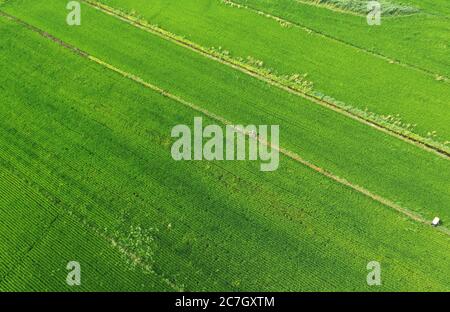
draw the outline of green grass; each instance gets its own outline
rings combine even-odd
[[[448,185],[450,170],[448,160],[437,156],[338,114],[280,90],[223,65],[131,26],[87,6],[83,6],[85,23],[80,27],[62,27],[65,13],[57,3],[33,3],[25,10],[13,7],[8,10],[33,24],[82,49],[124,70],[135,74],[147,81],[196,104],[237,124],[276,124],[281,126],[281,145],[299,154],[304,158],[335,174],[421,214],[429,220],[437,215],[444,219],[450,219]],[[48,11],[49,18],[43,20],[40,16]]]
[[[79,260],[84,268],[82,290],[154,290],[168,288],[191,290],[369,290],[365,280],[367,262],[375,259],[381,261],[385,278],[381,290],[448,290],[449,237],[430,227],[419,224],[284,157],[280,170],[269,175],[260,172],[254,162],[174,162],[170,157],[170,128],[176,123],[189,123],[197,113],[66,50],[52,42],[1,18],[0,23],[1,36],[9,43],[0,50],[3,59],[12,66],[2,74],[2,122],[0,159],[2,163],[2,194],[21,201],[0,201],[2,214],[9,215],[11,203],[21,203],[31,213],[44,215],[33,224],[44,235],[29,235],[28,246],[39,236],[39,240],[0,284],[1,290],[67,290],[64,267],[68,260]],[[140,262],[155,273],[149,277],[127,257],[130,253],[138,256]],[[61,216],[44,234],[39,224],[47,224],[59,212]],[[119,243],[110,246],[104,236]],[[0,267],[9,266],[2,255]],[[37,203],[46,209],[35,211]],[[7,231],[17,235],[20,228]],[[15,83],[20,76],[23,82],[20,86]],[[429,254],[430,243],[435,251]]]

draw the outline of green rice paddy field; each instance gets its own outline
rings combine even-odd
[[[345,1],[276,0],[181,0],[81,0],[81,26],[68,26],[66,0],[5,0],[0,2],[0,291],[450,291],[450,5],[447,1],[389,0],[381,3],[392,10],[383,13],[381,26],[367,26],[365,13]],[[181,124],[191,125],[195,117],[202,117],[204,124],[280,125],[280,155],[279,170],[263,173],[255,161],[176,161],[171,157],[172,127]],[[68,261],[78,261],[81,266],[82,285],[70,287],[66,282]],[[382,285],[367,285],[367,262],[378,261],[381,266]],[[436,215],[443,221],[438,227],[430,226]]]

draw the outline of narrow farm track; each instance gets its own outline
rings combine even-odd
[[[88,59],[139,84],[183,105],[200,113],[225,125],[233,125],[233,123],[222,117],[181,98],[145,81],[141,78],[131,73],[122,70],[87,53],[69,44],[38,28],[4,12],[0,11],[0,15],[16,22],[46,38],[73,52],[78,55]],[[261,142],[277,150],[282,154],[291,159],[340,184],[350,188],[357,192],[366,196],[394,210],[415,221],[429,226],[430,221],[415,213],[410,210],[383,197],[373,193],[365,188],[354,184],[304,159],[298,154],[279,146],[272,145],[260,137],[255,137]],[[436,228],[441,232],[450,236],[450,229],[442,226]],[[242,131],[245,135],[249,136],[251,134]]]
[[[377,52],[371,51],[343,40],[330,35],[324,33],[315,29],[310,28],[293,21],[274,15],[253,7],[246,5],[242,5],[238,3],[234,2],[230,0],[220,0],[225,3],[236,7],[248,10],[257,14],[262,15],[266,17],[274,20],[281,23],[285,23],[293,26],[303,30],[309,33],[313,33],[323,38],[325,38],[344,45],[365,53],[372,56],[382,59],[392,64],[395,64],[407,68],[418,71],[431,77],[435,78],[439,76],[443,77],[443,81],[450,84],[450,78],[440,74],[416,65],[399,61]],[[315,6],[314,4],[297,1],[303,4]],[[339,10],[335,10],[336,12],[343,13],[348,13],[347,11]],[[360,16],[363,16],[355,13],[351,12],[349,14]],[[327,9],[331,9],[327,7]]]
[[[283,84],[276,80],[262,75],[258,72],[234,62],[213,55],[205,49],[186,40],[182,40],[157,27],[151,27],[132,17],[122,13],[119,13],[104,5],[90,0],[80,0],[90,6],[131,25],[160,37],[199,54],[203,56],[235,69],[285,91],[306,99],[313,103],[320,105],[366,125],[426,150],[446,159],[450,159],[450,152],[442,149],[432,144],[425,142],[422,137],[415,137],[405,134],[383,125],[375,121],[350,112],[330,102],[316,97]]]
[[[29,144],[24,143],[23,141],[21,145],[16,148],[16,145],[20,145],[15,143],[14,136],[10,136],[7,140],[8,141],[9,140],[14,147],[14,150],[9,150],[5,151],[6,156],[7,155],[13,155],[22,153],[20,151],[25,149]],[[77,169],[81,164],[75,163],[77,164],[72,165],[72,163],[67,163],[63,166],[66,168],[70,168],[72,173],[76,174],[77,170]],[[39,150],[41,150],[43,154],[47,155],[50,151],[50,150],[43,147],[44,146],[39,146]],[[58,171],[57,167],[52,167],[48,169],[51,172],[58,172]],[[55,160],[57,164],[58,163],[62,164],[64,160],[58,158]],[[189,223],[179,222],[188,228],[192,229],[191,228]],[[62,177],[58,175],[57,180],[63,179],[62,180],[62,181],[66,181],[67,177]],[[220,214],[217,214],[213,213],[215,218],[219,219],[221,218]],[[41,188],[41,186],[45,186],[47,189],[51,190],[51,186],[41,185],[40,184],[39,188]],[[107,163],[106,159],[100,158],[101,163]],[[41,164],[45,166],[47,166],[48,163],[44,160]],[[221,248],[224,252],[228,252],[226,247],[221,247]],[[93,117],[91,116],[86,116],[86,118],[91,119],[91,121],[97,121],[91,118]],[[98,204],[100,202],[96,202],[94,198],[93,201],[94,205]],[[63,204],[62,203],[62,207],[66,206],[69,203],[67,202]],[[59,119],[55,116],[56,117],[50,118],[56,121]],[[157,272],[158,276],[162,276],[162,272]],[[116,79],[122,79],[122,77],[117,75]],[[35,176],[31,177],[29,177],[28,180],[30,179],[34,180]],[[74,130],[68,127],[67,130],[72,131]],[[102,229],[93,224],[94,228],[97,228]],[[157,179],[151,176],[149,177],[152,179],[158,180]],[[214,244],[214,240],[213,239],[210,243],[210,244]],[[16,164],[15,160],[10,162],[15,164]],[[27,167],[26,164],[23,170],[26,170]],[[134,157],[140,157],[137,155],[133,154]],[[151,207],[147,207],[150,208],[158,208],[155,206]],[[214,166],[218,166],[219,167],[217,164],[213,163]],[[66,172],[66,176],[71,174]],[[69,186],[72,183],[68,182]],[[52,196],[56,198],[57,195]],[[179,104],[175,103],[173,104],[177,105]],[[103,123],[99,123],[104,126]],[[0,133],[4,133],[1,130]],[[44,193],[48,194],[48,191]],[[244,184],[247,185],[246,181]],[[231,172],[228,173],[232,174]],[[194,231],[193,227],[192,230]],[[32,148],[35,149],[35,147]],[[324,282],[326,282],[325,279]],[[62,123],[61,126],[63,125]],[[94,151],[96,150],[91,150]],[[60,205],[59,203],[58,206]]]

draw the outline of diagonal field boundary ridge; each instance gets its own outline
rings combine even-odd
[[[278,22],[293,26],[309,33],[313,33],[321,37],[341,44],[352,48],[370,55],[384,60],[390,63],[414,70],[435,78],[438,76],[442,77],[444,82],[450,83],[450,78],[417,65],[399,61],[378,52],[372,51],[325,33],[309,27],[303,25],[297,22],[271,14],[267,12],[254,7],[237,3],[231,0],[219,0],[231,6],[248,10],[259,15],[262,15],[266,17],[274,20]],[[316,6],[312,3],[306,3],[302,1],[296,1],[302,4]],[[345,13],[349,13],[346,10]],[[338,11],[336,12],[343,13]]]
[[[118,19],[138,28],[197,53],[203,56],[228,66],[285,91],[308,100],[308,101],[334,111],[345,116],[376,129],[377,130],[390,135],[396,138],[435,154],[446,159],[450,159],[450,152],[440,147],[435,144],[426,142],[424,138],[414,133],[405,134],[398,130],[380,123],[374,120],[349,111],[329,101],[317,97],[284,84],[270,77],[265,76],[253,69],[231,60],[211,54],[207,49],[185,39],[180,38],[176,35],[168,32],[156,26],[150,25],[124,13],[109,7],[94,0],[79,0],[102,12]]]
[[[50,40],[82,57],[87,59],[139,84],[189,108],[194,110],[225,125],[235,125],[223,117],[213,113],[203,108],[148,82],[133,74],[122,70],[102,60],[83,51],[72,45],[67,43],[45,31],[42,30],[14,16],[8,14],[0,10],[0,15],[19,24],[32,31]],[[298,154],[282,147],[271,144],[260,137],[256,135],[256,139],[267,146],[277,150],[282,154],[291,159],[334,181],[351,189],[398,212],[411,219],[422,224],[431,226],[431,221],[426,219],[419,214],[408,209],[390,200],[376,194],[362,187],[352,183],[304,159]],[[450,229],[439,225],[436,229],[450,237]],[[235,128],[248,136],[253,135],[243,130]]]

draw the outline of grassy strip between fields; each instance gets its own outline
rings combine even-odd
[[[220,116],[168,92],[156,86],[145,81],[141,78],[131,73],[126,72],[112,65],[86,53],[71,45],[66,43],[50,34],[35,27],[21,20],[6,13],[0,11],[0,15],[4,16],[17,22],[46,38],[51,40],[75,53],[109,69],[150,89],[183,105],[201,113],[206,116],[216,120],[225,125],[233,125],[233,123]],[[418,222],[425,224],[429,224],[429,220],[425,219],[418,214],[413,212],[406,208],[389,200],[371,192],[363,187],[356,185],[321,168],[309,162],[296,153],[278,146],[271,146],[284,155],[321,174],[374,200],[397,211]],[[450,230],[442,226],[437,228],[445,234],[450,235]],[[269,143],[258,137],[258,140],[269,146]],[[250,133],[244,132],[249,137]]]
[[[383,116],[352,106],[321,93],[313,90],[312,83],[305,80],[306,76],[298,74],[290,76],[279,76],[271,70],[267,69],[262,66],[257,67],[255,64],[262,64],[260,61],[251,59],[249,62],[229,56],[228,52],[204,47],[152,24],[145,20],[129,13],[106,5],[94,0],[79,0],[91,6],[128,23],[185,47],[228,65],[245,73],[269,83],[284,90],[300,96],[320,105],[324,106],[377,129],[425,149],[434,152],[443,157],[450,158],[450,148],[447,142],[438,142],[431,137],[424,137],[412,131],[411,126],[402,122],[401,120],[391,115]]]

